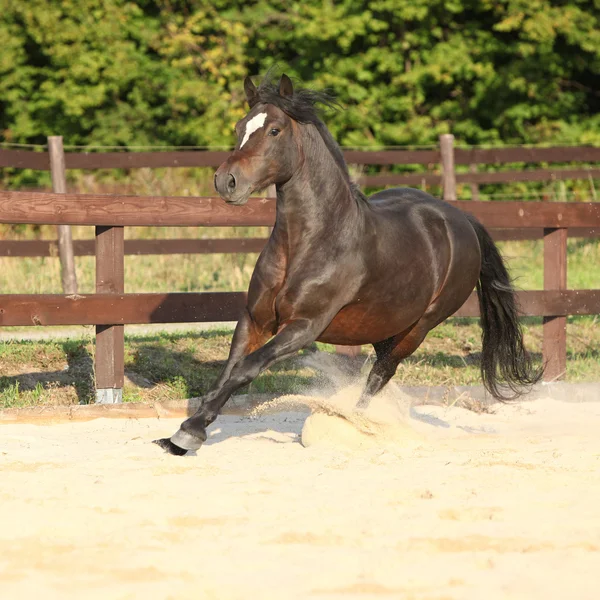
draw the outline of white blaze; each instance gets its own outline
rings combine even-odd
[[[256,115],[246,123],[246,128],[244,136],[242,141],[240,145],[240,149],[242,148],[252,134],[263,126],[267,116],[266,112],[264,112]]]

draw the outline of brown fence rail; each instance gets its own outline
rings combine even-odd
[[[22,294],[0,295],[0,326],[46,326],[134,324],[216,322],[236,321],[245,304],[246,292],[184,292],[180,293],[153,293],[69,295],[55,294]],[[591,315],[600,314],[600,290],[545,290],[517,292],[522,316],[575,315]],[[455,317],[479,317],[478,299],[474,292],[464,305],[455,313]]]
[[[266,238],[211,238],[207,239],[158,239],[124,240],[125,255],[161,255],[178,254],[259,253],[267,242]],[[0,256],[13,257],[52,257],[58,255],[58,248],[56,240],[20,240],[12,241],[0,240]],[[91,239],[73,240],[74,256],[95,256],[95,240]],[[588,237],[585,233],[589,230],[581,230],[585,232],[580,237]]]
[[[229,151],[155,151],[147,152],[65,152],[66,169],[118,169],[174,167],[218,167],[229,155]],[[544,163],[591,162],[600,162],[600,147],[590,146],[560,146],[554,147],[453,148],[455,164],[465,165],[476,164]],[[430,150],[384,150],[380,151],[366,150],[362,151],[352,150],[343,151],[346,160],[349,164],[390,166],[397,165],[428,165],[441,163],[441,152],[438,148]],[[0,167],[24,168],[50,171],[48,152],[0,149]]]
[[[246,300],[243,293],[202,293],[124,294],[123,270],[125,251],[123,225],[146,225],[213,226],[227,224],[252,225],[273,225],[276,201],[269,199],[253,199],[244,207],[231,207],[214,198],[177,198],[12,192],[0,192],[0,222],[96,225],[96,295],[0,295],[0,325],[42,325],[95,324],[97,330],[96,371],[98,398],[106,398],[106,390],[119,390],[123,384],[123,325],[135,323],[196,322],[236,320]],[[477,217],[489,228],[543,229],[544,245],[544,290],[520,292],[519,298],[524,314],[544,317],[543,348],[547,379],[558,379],[564,374],[566,365],[566,316],[573,314],[600,314],[600,290],[566,290],[566,244],[568,228],[600,229],[600,203],[486,202],[462,201],[453,204]],[[478,316],[477,300],[472,296],[455,315],[460,316]]]
[[[252,198],[243,206],[231,207],[216,197],[178,197],[43,193],[39,192],[13,192],[1,191],[0,196],[0,223],[11,223],[129,226],[273,226],[275,217],[275,200],[271,198]],[[598,218],[600,203],[562,202],[490,202],[452,201],[456,206],[479,217],[488,228],[568,228],[572,227],[596,229],[600,224]]]

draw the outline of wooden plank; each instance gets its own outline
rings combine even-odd
[[[564,378],[566,370],[566,318],[561,311],[544,317],[543,322],[543,354],[545,366],[544,379],[549,382]],[[558,228],[546,228],[544,232],[544,290],[565,290],[567,286],[567,230]]]
[[[39,257],[58,256],[58,249],[57,240],[0,240],[0,256],[11,257]],[[74,245],[74,252],[78,256],[76,247]]]
[[[217,167],[232,153],[229,151],[157,151],[152,152],[111,152],[99,153],[71,152],[67,154],[67,168],[88,169],[111,168],[209,167]],[[479,148],[455,149],[455,164],[489,164],[522,162],[527,163],[552,162],[600,162],[600,147],[583,146],[579,147],[567,147],[542,148],[510,147],[485,149]],[[440,150],[436,149],[429,150],[392,150],[374,151],[347,150],[343,152],[347,163],[364,165],[437,164],[441,162]]]
[[[212,239],[159,239],[125,240],[125,255],[132,255],[202,254],[237,253],[260,253],[267,242],[267,238],[214,238]],[[15,257],[43,257],[58,256],[57,240],[43,241],[19,240],[15,241],[0,240],[0,256]],[[74,240],[74,256],[95,256],[95,240],[89,240]]]
[[[543,228],[532,228],[526,229],[509,228],[505,229],[491,229],[490,232],[495,241],[511,241],[534,240],[543,239]],[[596,238],[600,237],[600,226],[593,228],[571,228],[567,229],[569,238]]]
[[[0,222],[7,223],[155,226],[272,226],[275,218],[275,200],[251,198],[245,206],[229,206],[219,198],[122,196],[81,194],[60,194],[0,191]],[[451,204],[475,215],[489,228],[558,227],[597,227],[600,223],[600,203],[519,202],[505,201],[488,202],[456,201]]]
[[[66,169],[113,169],[185,167],[217,167],[230,156],[231,151],[169,151],[135,152],[118,151],[114,152],[67,152],[66,157]],[[440,162],[439,149],[426,150],[344,151],[344,157],[349,164],[379,165],[414,164],[435,164]],[[47,153],[18,150],[0,150],[0,167],[29,168],[39,170],[49,170],[49,166]]]
[[[520,308],[520,315],[525,316],[566,315],[591,315],[600,314],[600,290],[538,290],[534,291],[517,291],[517,298]],[[467,301],[453,316],[458,317],[478,317],[479,313],[477,297],[474,292]]]
[[[77,293],[77,282],[74,258],[74,253],[71,226],[67,225],[57,225],[58,239],[58,250],[61,266],[61,276],[63,291],[66,294],[73,294]],[[66,177],[64,153],[62,136],[48,136],[48,144],[51,175],[53,192],[60,194],[66,193]]]
[[[600,179],[600,169],[585,168],[571,169],[560,169],[547,169],[519,171],[476,172],[456,173],[455,178],[456,183],[471,183],[471,186],[483,184],[543,181],[593,178]],[[417,186],[424,182],[430,185],[436,185],[443,184],[441,175],[433,173],[385,173],[372,175],[363,175],[358,178],[359,185],[367,187],[402,186]]]
[[[459,183],[473,182],[481,184],[542,181],[576,179],[600,178],[600,169],[588,168],[577,168],[573,169],[561,168],[554,168],[550,169],[543,169],[520,171],[507,171],[468,173],[458,173],[455,180]]]
[[[37,152],[26,150],[10,150],[0,149],[0,168],[13,168],[39,170],[46,171],[50,170],[49,156],[47,152]]]
[[[451,134],[442,134],[439,139],[441,155],[442,171],[442,179],[443,199],[446,201],[454,201],[457,199],[456,192],[456,178],[454,156],[454,136]]]
[[[485,149],[479,148],[455,148],[455,163],[467,165],[472,163],[481,164],[511,163],[520,162],[528,163],[551,162],[600,162],[600,147],[585,146],[577,147],[566,146],[562,147],[549,147],[545,148],[537,147],[510,147]]]
[[[600,226],[600,203],[585,202],[581,203],[570,202],[566,203],[552,202],[523,202],[501,201],[484,202],[466,201],[451,202],[456,207],[475,216],[488,228],[529,228],[552,227],[575,227],[596,228]]]
[[[220,239],[215,238],[211,239],[180,239],[158,240],[125,240],[125,255],[178,254],[203,254],[260,253],[266,244],[268,238],[246,238]]]
[[[440,174],[424,172],[422,173],[386,173],[371,175],[362,175],[356,179],[360,185],[366,187],[405,186],[420,186],[424,183],[427,185],[441,185],[442,178]]]
[[[373,151],[360,151],[350,150],[344,151],[344,158],[348,164],[369,165],[394,165],[415,164],[426,165],[440,163],[440,152],[437,148],[430,150],[395,150]]]
[[[201,254],[260,253],[267,242],[267,238],[215,238],[211,239],[159,239],[125,240],[125,255],[160,255],[183,254]],[[0,256],[11,257],[56,257],[58,252],[56,240],[0,240]],[[543,238],[543,228],[506,228],[502,229],[489,229],[494,241],[511,241],[538,240]],[[95,256],[95,240],[91,240],[74,240],[74,250],[75,256]],[[568,238],[600,238],[600,226],[593,228],[568,228]]]
[[[157,151],[153,152],[115,152],[93,153],[71,152],[67,154],[67,168],[72,169],[130,168],[191,167],[217,167],[230,156],[231,151]],[[439,162],[440,154],[437,149],[427,150],[349,151],[344,152],[345,159],[350,164],[379,165],[412,164],[434,164]]]
[[[0,295],[0,326],[17,325],[92,325],[169,323],[188,322],[216,322],[237,320],[246,303],[246,292],[204,292],[199,293],[96,294],[67,296],[61,295]]]
[[[97,390],[122,390],[124,378],[124,327],[119,322],[117,313],[113,312],[111,323],[101,324],[96,323],[96,343],[95,366],[96,386]],[[96,230],[96,292],[99,297],[124,293],[124,231],[122,227],[110,227],[98,226]],[[120,394],[97,391],[97,400],[105,402],[108,397],[112,402]]]
[[[0,326],[123,324],[179,323],[236,321],[246,302],[246,292],[204,292],[193,293],[96,294],[67,296],[61,295],[0,295]],[[532,291],[518,292],[517,296],[524,316],[600,314],[600,290],[554,290],[550,291]],[[479,316],[477,299],[474,293],[454,316],[475,317]]]
[[[71,169],[82,169],[188,167],[217,167],[230,155],[231,151],[172,151],[130,152],[121,151],[117,152],[67,152],[66,157],[66,168]],[[455,148],[455,164],[493,164],[517,162],[531,163],[548,162],[600,162],[600,147],[583,146],[579,147],[568,147],[529,148],[513,147],[482,149],[478,148]],[[440,163],[441,159],[439,149],[429,150],[398,150],[366,151],[348,150],[343,153],[349,164],[374,165],[419,164],[426,165]],[[24,150],[10,150],[0,149],[0,167],[27,168],[38,170],[49,170],[49,161],[47,153]]]
[[[120,168],[124,169],[139,168],[186,167],[218,167],[232,153],[228,151],[154,151],[152,152],[70,152],[66,154],[66,165],[68,169],[109,169]]]
[[[229,206],[221,198],[209,197],[160,197],[83,194],[52,194],[48,193],[0,191],[0,223],[9,223],[135,226],[271,226],[275,219],[275,199],[251,198],[245,206]]]

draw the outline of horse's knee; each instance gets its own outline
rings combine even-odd
[[[229,379],[227,383],[236,389],[254,380],[260,374],[261,370],[260,365],[253,361],[247,358],[242,363],[235,366],[232,370]]]

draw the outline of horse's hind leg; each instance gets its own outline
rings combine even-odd
[[[421,344],[429,330],[419,321],[408,330],[398,335],[377,343],[373,344],[376,352],[377,358],[369,374],[366,385],[357,404],[357,408],[363,410],[367,408],[372,397],[382,389],[394,375],[401,360],[412,354]]]

